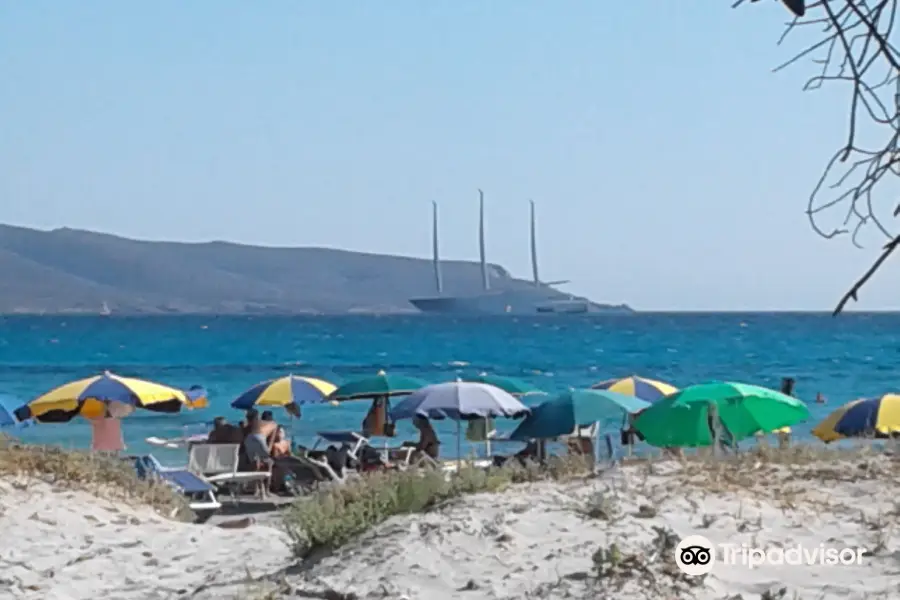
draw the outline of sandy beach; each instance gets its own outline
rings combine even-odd
[[[5,541],[0,547],[0,596],[27,599],[249,598],[287,597],[449,599],[596,598],[800,599],[897,597],[900,556],[894,530],[898,520],[897,471],[889,456],[866,455],[785,465],[744,457],[737,463],[647,463],[614,468],[587,480],[564,483],[544,482],[518,485],[502,493],[469,496],[424,514],[395,517],[333,554],[297,565],[277,514],[259,514],[245,530],[170,521],[146,507],[134,507],[99,499],[87,493],[55,489],[46,483],[0,481],[0,525]],[[758,565],[717,563],[705,578],[688,578],[675,567],[674,544],[687,535],[703,535],[715,544],[745,544],[752,547],[867,548],[859,565]]]

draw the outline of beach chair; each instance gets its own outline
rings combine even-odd
[[[583,456],[591,459],[592,462],[596,462],[596,454],[599,430],[599,423],[594,423],[588,426],[577,426],[571,434],[563,438],[569,455]]]
[[[132,460],[139,478],[146,480],[154,478],[164,482],[187,498],[189,506],[196,516],[196,522],[205,522],[221,508],[221,503],[216,499],[214,486],[201,477],[185,469],[168,468],[161,465],[153,455],[128,457]]]
[[[271,477],[271,471],[239,471],[240,444],[214,444],[202,443],[192,445],[189,452],[188,465],[188,470],[201,475],[215,486],[228,492],[233,502],[237,503],[237,491],[246,484],[268,482]]]
[[[317,433],[318,438],[310,452],[314,453],[319,452],[319,448],[324,444],[333,445],[339,445],[346,450],[350,459],[359,467],[363,466],[366,449],[370,448],[379,453],[383,462],[389,462],[391,450],[390,448],[378,449],[373,446],[368,438],[354,431],[323,431]],[[311,459],[312,464],[324,469],[326,462],[307,453],[306,457]],[[341,482],[346,478],[343,470],[339,473],[329,466],[328,473],[332,478],[336,474]]]
[[[348,447],[348,451],[351,457],[355,460],[359,460],[361,450],[366,446],[371,445],[369,439],[359,433],[352,431],[323,431],[317,433],[318,437],[312,449],[313,451],[317,450],[322,443],[329,444],[338,444]]]
[[[329,482],[342,483],[346,480],[343,473],[337,473],[324,457],[312,456],[307,451],[282,459],[275,459],[280,463],[283,461],[295,461],[306,468],[314,474],[319,482]]]

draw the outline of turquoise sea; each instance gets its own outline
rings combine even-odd
[[[62,383],[104,371],[150,379],[177,386],[203,385],[209,390],[211,407],[174,416],[135,412],[124,424],[126,442],[133,453],[151,450],[144,438],[182,436],[186,426],[196,429],[220,414],[237,420],[239,413],[229,408],[230,400],[256,382],[290,373],[312,375],[337,383],[382,369],[414,375],[433,382],[453,380],[459,374],[489,372],[527,379],[549,392],[585,386],[604,379],[636,373],[682,386],[714,379],[744,381],[778,388],[782,376],[796,377],[796,395],[811,402],[820,391],[829,399],[826,405],[811,404],[812,421],[796,429],[797,437],[807,437],[813,424],[841,402],[900,389],[896,365],[900,355],[900,314],[848,314],[835,318],[822,314],[643,314],[631,317],[444,318],[427,316],[265,317],[81,317],[0,317],[0,393],[22,403]],[[291,425],[295,437],[309,443],[317,430],[355,429],[368,409],[367,402],[305,408],[303,418]],[[14,433],[27,440],[86,448],[90,431],[82,420],[66,424],[37,426]],[[440,424],[441,438],[449,441],[456,432],[454,424]],[[176,460],[180,455],[152,449],[165,460]],[[400,426],[400,436],[413,437],[411,427]],[[620,420],[611,416],[609,426],[615,430]]]

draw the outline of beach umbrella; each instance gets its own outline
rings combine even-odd
[[[108,414],[119,419],[129,414],[137,408],[163,413],[174,413],[191,404],[186,391],[160,384],[133,378],[128,378],[106,372],[99,375],[72,382],[52,390],[15,410],[15,417],[20,420],[33,419],[39,422],[67,422],[79,415],[89,418],[98,418]]]
[[[431,419],[443,419],[464,420],[494,417],[517,417],[527,414],[531,410],[509,393],[492,385],[473,382],[457,381],[426,386],[412,393],[402,400],[390,413],[392,420],[410,419],[419,416]]]
[[[758,386],[731,382],[713,382],[688,387],[658,401],[638,414],[634,421],[634,427],[650,444],[660,447],[693,447],[710,446],[713,442],[710,426],[710,407],[714,404],[720,421],[731,438],[736,441],[752,436],[758,432],[770,432],[787,426],[791,426],[808,418],[809,412],[805,403],[779,392]]]
[[[845,438],[858,437],[883,438],[900,433],[900,394],[887,394],[876,398],[860,399],[848,403],[836,409],[818,425],[813,429],[812,434],[827,443]]]
[[[650,403],[654,402],[666,396],[676,393],[678,389],[666,383],[633,375],[628,377],[602,381],[591,386],[592,389],[606,390],[635,397]]]
[[[188,401],[187,404],[192,409],[207,408],[209,405],[207,390],[203,386],[193,385],[186,392]]]
[[[525,441],[531,439],[549,439],[571,434],[578,427],[584,427],[604,420],[609,416],[611,406],[632,414],[650,406],[650,404],[634,397],[604,390],[582,389],[567,391],[533,408],[531,412],[510,436],[512,440]]]
[[[328,397],[337,389],[335,385],[317,378],[289,375],[284,377],[273,379],[259,383],[247,390],[231,403],[231,407],[240,410],[248,410],[256,406],[283,407],[296,414],[299,406],[324,403],[328,401]]]
[[[0,428],[13,427],[19,428],[28,426],[34,423],[30,420],[26,420],[22,421],[15,417],[12,407],[14,403],[13,398],[0,397]]]
[[[340,386],[330,394],[330,399],[341,401],[407,395],[427,385],[426,381],[417,378],[400,375],[390,375],[381,370],[377,375],[353,380]]]
[[[469,377],[464,377],[463,381],[486,384],[491,385],[505,391],[514,396],[522,396],[530,394],[543,394],[543,392],[536,387],[528,383],[515,378],[482,373],[478,375]]]

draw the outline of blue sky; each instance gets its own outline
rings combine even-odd
[[[572,279],[565,289],[646,309],[829,309],[874,257],[879,239],[871,232],[866,250],[857,250],[847,240],[826,242],[811,232],[804,213],[810,189],[844,133],[845,100],[839,92],[802,93],[801,86],[814,67],[808,63],[775,75],[770,70],[790,56],[790,48],[775,46],[788,12],[774,0],[730,10],[730,2],[475,0],[410,0],[337,2],[220,0],[66,3],[33,0],[0,4],[0,115],[0,221],[42,228],[72,226],[149,239],[225,240],[268,245],[315,245],[422,256],[430,254],[430,201],[440,203],[442,254],[449,258],[477,259],[477,187],[487,194],[488,258],[528,278],[528,199],[537,201],[541,275],[546,279]],[[900,282],[890,265],[863,293],[860,309],[896,308]]]

